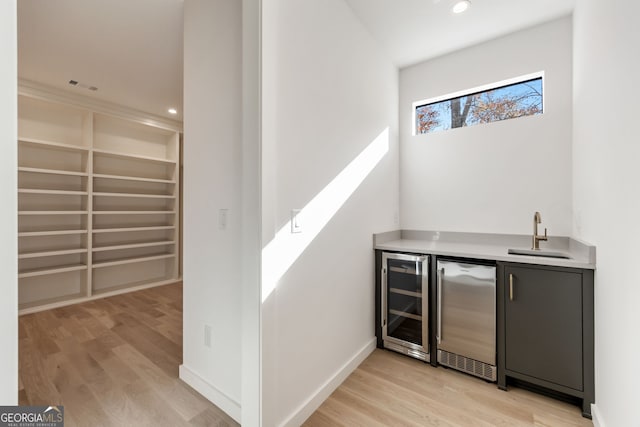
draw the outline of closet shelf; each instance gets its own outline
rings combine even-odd
[[[171,253],[166,253],[168,254],[163,254],[151,256],[132,258],[125,258],[116,260],[99,262],[94,262],[92,266],[94,269],[97,268],[109,267],[114,266],[126,264],[143,262],[163,259],[175,257],[175,254]]]
[[[123,211],[93,211],[93,215],[138,215],[145,214],[143,215],[156,214],[165,214],[163,215],[171,214],[175,214],[175,210],[171,210],[161,211],[157,210],[145,211],[131,211],[125,210]]]
[[[99,295],[111,295],[119,293],[124,290],[134,291],[143,289],[148,287],[151,285],[155,286],[160,285],[174,283],[177,281],[177,278],[166,276],[162,278],[156,278],[134,282],[132,282],[122,285],[115,285],[93,290],[92,294],[96,296]]]
[[[18,211],[18,215],[73,215],[86,214],[89,212],[87,211],[68,211],[65,210],[61,211]]]
[[[140,155],[134,154],[128,154],[106,150],[100,149],[93,149],[94,154],[125,159],[137,160],[158,163],[171,165],[175,165],[177,161],[147,156]]]
[[[88,249],[84,248],[78,248],[76,249],[61,250],[45,251],[36,252],[20,253],[18,255],[18,259],[24,259],[45,257],[54,256],[74,254],[81,253],[86,253]]]
[[[82,292],[67,295],[34,301],[32,302],[19,304],[19,315],[27,314],[41,310],[37,308],[45,307],[54,308],[62,305],[66,305],[84,301],[86,301],[86,294]]]
[[[86,301],[87,294],[83,292],[75,292],[75,293],[67,295],[39,300],[31,302],[19,304],[18,307],[19,309],[18,314],[20,315],[34,313],[41,310],[45,307],[48,309],[76,303],[79,302]]]
[[[68,171],[64,170],[52,169],[48,169],[28,167],[22,167],[18,167],[18,172],[25,172],[56,175],[80,176],[88,176],[88,173],[84,172]]]
[[[24,194],[39,194],[62,195],[88,195],[87,191],[60,190],[37,189],[33,189],[19,188],[17,193]]]
[[[181,139],[180,128],[169,123],[142,120],[116,108],[99,107],[104,111],[98,112],[80,98],[73,105],[44,92],[35,94],[19,85],[17,98],[19,136],[10,142],[18,147],[18,180],[14,196],[18,198],[18,272],[20,292],[18,302],[20,315],[141,288],[165,284],[180,277],[180,165]]]
[[[57,142],[32,138],[19,138],[18,141],[23,144],[38,146],[45,148],[55,149],[67,151],[88,152],[89,148],[76,145],[68,144]]]
[[[98,174],[94,173],[93,176],[95,178],[100,178],[118,180],[133,181],[148,182],[163,183],[170,184],[174,184],[177,182],[174,180],[164,179],[139,177],[119,175],[102,174]]]
[[[50,236],[67,235],[82,234],[86,234],[89,232],[85,229],[83,230],[57,230],[41,231],[19,232],[17,237],[33,237]]]
[[[60,273],[68,272],[87,269],[87,264],[73,264],[71,265],[67,265],[52,267],[41,268],[26,270],[19,272],[18,278],[22,278],[38,276]]]
[[[159,246],[164,246],[173,245],[176,243],[170,239],[165,241],[146,242],[125,244],[108,246],[103,246],[93,247],[92,251],[94,252],[107,251],[127,249],[139,248]]]
[[[128,232],[147,231],[164,230],[168,230],[175,229],[175,226],[168,225],[166,226],[157,226],[135,227],[108,228],[100,229],[93,229],[92,232],[95,233],[111,233]]]
[[[133,198],[148,198],[171,199],[175,199],[175,196],[171,195],[164,195],[144,193],[129,193],[107,192],[94,192],[92,196],[112,197]]]

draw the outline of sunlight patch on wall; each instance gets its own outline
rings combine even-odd
[[[299,212],[297,218],[303,229],[301,233],[291,234],[291,220],[276,232],[276,236],[262,249],[262,303],[266,300],[276,287],[278,282],[304,251],[387,153],[389,149],[389,128],[386,128],[322,190]]]

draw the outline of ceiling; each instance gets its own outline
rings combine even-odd
[[[169,119],[182,120],[183,52],[183,0],[19,0],[18,5],[18,30],[19,74],[20,78],[89,97],[122,105]],[[450,11],[455,0],[345,0],[396,65],[402,67],[568,14],[572,11],[575,0],[472,0],[472,8],[459,16]],[[77,80],[81,85],[98,87],[96,92],[68,85],[69,80]],[[178,115],[170,115],[167,111],[172,106],[178,110]]]
[[[182,120],[183,46],[183,0],[18,0],[18,73],[21,78],[97,99],[122,105],[151,114],[175,120]],[[99,88],[94,92],[77,86],[73,87],[68,84],[69,80],[75,80],[82,84]],[[170,115],[167,110],[172,106],[178,110],[178,115]]]
[[[393,62],[400,68],[441,55],[562,16],[572,13],[575,0],[471,0],[471,7],[464,13],[457,15],[452,13],[451,9],[456,0],[345,0],[374,37],[384,48]]]

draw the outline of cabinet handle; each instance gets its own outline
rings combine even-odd
[[[444,267],[438,271],[437,284],[437,291],[438,295],[437,302],[437,310],[438,314],[437,325],[437,343],[440,344],[442,339],[442,282],[443,276],[445,272]]]
[[[510,301],[513,301],[514,299],[514,292],[513,288],[514,284],[514,278],[513,274],[509,274],[509,297]]]

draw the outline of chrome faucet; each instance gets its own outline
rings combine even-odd
[[[534,214],[533,225],[532,248],[532,250],[540,250],[539,241],[548,241],[547,234],[547,230],[545,227],[544,236],[538,235],[538,226],[541,222],[541,217],[540,213],[536,211]]]

